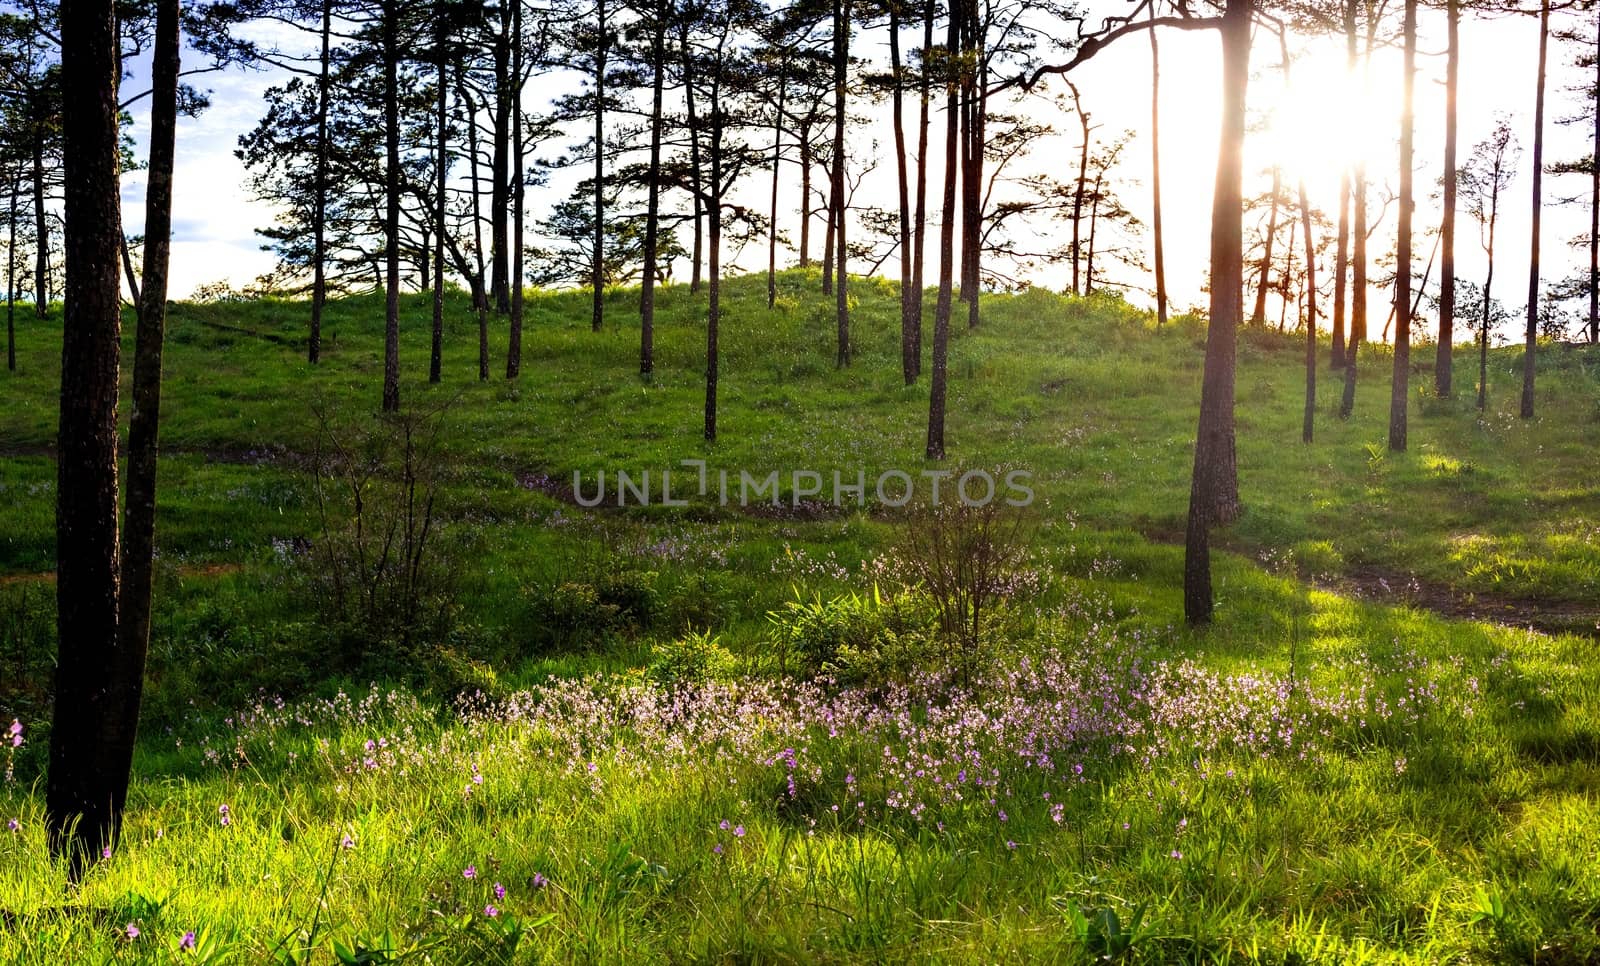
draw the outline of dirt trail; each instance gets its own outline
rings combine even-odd
[[[1600,606],[1584,601],[1542,599],[1528,596],[1464,591],[1438,581],[1371,565],[1361,565],[1336,575],[1298,575],[1316,587],[1356,599],[1382,605],[1407,606],[1451,619],[1475,621],[1551,634],[1568,633],[1600,638]],[[1255,561],[1264,548],[1251,546],[1219,534],[1213,536],[1213,546]],[[1184,540],[1182,531],[1153,527],[1141,531],[1149,542],[1182,547]]]

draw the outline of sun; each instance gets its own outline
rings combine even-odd
[[[1263,72],[1252,86],[1251,109],[1266,118],[1266,128],[1253,136],[1263,164],[1278,164],[1292,183],[1302,177],[1318,205],[1336,204],[1340,175],[1362,161],[1371,169],[1392,163],[1398,129],[1397,99],[1357,71],[1348,72],[1342,53],[1316,53],[1294,62],[1291,83],[1287,85],[1273,71]]]

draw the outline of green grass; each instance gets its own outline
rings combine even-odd
[[[313,403],[354,422],[377,408],[382,303],[362,296],[330,305],[324,363],[310,368],[298,350],[303,304],[175,305],[164,395],[157,612],[147,709],[124,845],[70,896],[44,848],[41,783],[52,637],[53,463],[59,317],[20,325],[18,374],[0,374],[0,711],[29,727],[0,807],[21,829],[0,839],[0,951],[3,962],[187,961],[174,945],[191,928],[215,961],[258,962],[293,951],[324,963],[359,947],[417,961],[1088,961],[1103,953],[1146,962],[1591,962],[1600,956],[1600,682],[1591,639],[1446,619],[1421,607],[1451,594],[1587,617],[1600,593],[1600,358],[1590,350],[1542,350],[1538,420],[1516,419],[1516,352],[1493,354],[1488,414],[1470,408],[1474,358],[1460,357],[1457,401],[1415,393],[1408,455],[1387,453],[1388,354],[1366,352],[1355,418],[1338,421],[1336,377],[1322,370],[1316,445],[1299,444],[1303,375],[1294,338],[1246,332],[1239,347],[1239,464],[1245,516],[1220,536],[1218,624],[1199,633],[1181,628],[1181,535],[1204,331],[1187,319],[1161,330],[1120,302],[1042,294],[986,298],[981,329],[953,333],[949,465],[1027,467],[1039,496],[1032,552],[1042,589],[1004,612],[989,684],[974,704],[993,720],[1050,722],[1081,685],[1124,693],[1150,665],[1185,675],[1135,742],[1074,744],[1046,769],[1015,757],[1016,731],[986,724],[969,732],[997,785],[957,800],[887,762],[925,753],[949,766],[953,750],[927,737],[943,698],[894,719],[828,728],[775,716],[718,729],[731,706],[712,702],[702,725],[659,729],[639,709],[669,698],[639,682],[654,640],[710,624],[738,660],[732,690],[756,700],[775,680],[765,614],[798,595],[870,592],[895,527],[870,511],[817,520],[762,518],[698,501],[685,510],[578,511],[517,479],[673,468],[684,458],[735,471],[921,469],[927,385],[901,386],[893,286],[854,279],[856,364],[833,368],[831,303],[815,293],[815,274],[788,272],[771,313],[759,278],[734,280],[724,322],[721,439],[700,440],[704,302],[673,286],[659,303],[656,377],[639,379],[634,292],[611,293],[607,331],[590,333],[584,293],[534,293],[522,380],[477,383],[474,323],[462,299],[450,302],[443,386],[426,386],[426,302],[405,302],[402,397],[409,407],[449,403],[443,517],[465,541],[459,641],[468,678],[521,711],[459,714],[433,674],[335,661],[299,562],[273,543],[319,535],[301,455],[318,445]],[[612,570],[644,573],[663,604],[659,621],[560,649],[545,641],[539,593]],[[1013,676],[1054,660],[1066,698],[1020,693]],[[1395,593],[1363,601],[1336,591],[1381,580]],[[784,791],[786,747],[802,762],[800,794]],[[1304,725],[1304,733],[1264,746],[1245,736]],[[495,323],[494,372],[503,366],[504,324]],[[905,787],[922,812],[891,804]]]

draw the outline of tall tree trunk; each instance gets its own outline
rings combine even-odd
[[[811,207],[811,179],[813,159],[809,122],[802,121],[799,126],[798,135],[800,156],[799,163],[801,175],[800,241],[799,248],[799,266],[807,269],[810,265],[810,233],[812,216]]]
[[[469,96],[458,66],[457,78],[458,95],[462,101],[467,122],[468,150],[471,184],[471,207],[475,246],[476,274],[472,280],[473,302],[478,324],[478,365],[480,382],[490,378],[487,317],[488,311],[488,294],[485,289],[485,268],[480,201],[480,178],[475,104]]]
[[[934,23],[937,0],[922,0],[924,12],[924,38],[921,69],[919,73],[919,113],[916,188],[916,202],[913,233],[914,259],[912,282],[914,294],[912,299],[913,379],[919,378],[921,373],[924,304],[925,250],[927,229],[926,210],[928,174],[927,156],[929,141],[931,77],[928,60],[933,48]]]
[[[916,379],[915,321],[914,308],[920,297],[913,284],[910,187],[904,122],[903,96],[904,78],[900,49],[900,24],[898,0],[889,0],[890,21],[889,28],[892,77],[892,122],[895,150],[899,211],[900,312],[901,332],[902,372],[905,385],[911,385]]]
[[[386,274],[385,358],[382,401],[383,412],[398,411],[400,405],[399,390],[399,324],[401,183],[399,109],[399,0],[383,0],[382,53],[384,68],[384,91],[383,98],[386,153],[385,174],[386,212],[385,220]]]
[[[603,258],[604,252],[604,126],[606,81],[605,76],[608,44],[606,0],[596,0],[599,42],[595,52],[595,110],[594,133],[595,150],[593,195],[594,229],[591,280],[592,296],[592,331],[599,332],[603,323],[605,282]]]
[[[1097,175],[1095,188],[1091,199],[1090,222],[1087,254],[1085,268],[1084,288],[1085,295],[1093,294],[1094,262],[1098,216],[1098,209],[1103,189],[1103,172]]]
[[[443,328],[445,235],[447,228],[448,124],[448,75],[449,65],[448,48],[449,34],[445,9],[442,3],[435,13],[438,20],[436,35],[437,52],[437,97],[436,192],[434,221],[432,322],[429,383],[440,383],[442,376],[442,346]]]
[[[781,62],[778,78],[778,95],[773,124],[772,175],[771,179],[767,279],[767,305],[770,311],[775,305],[777,293],[776,277],[778,208],[784,109],[786,103],[788,64],[786,55]]]
[[[1445,95],[1445,133],[1444,170],[1442,174],[1443,212],[1441,224],[1441,243],[1443,250],[1439,296],[1439,325],[1435,364],[1435,392],[1438,397],[1443,398],[1453,395],[1454,304],[1456,275],[1455,268],[1455,235],[1457,196],[1457,137],[1458,119],[1457,104],[1459,65],[1459,0],[1447,0],[1447,49]]]
[[[851,361],[847,276],[845,153],[846,103],[846,88],[848,77],[849,19],[850,15],[848,0],[834,0],[834,24],[833,47],[835,121],[832,164],[832,205],[835,220],[834,235],[836,270],[835,300],[837,337],[836,367],[847,367]]]
[[[494,142],[491,160],[494,181],[491,193],[491,290],[497,315],[507,315],[511,312],[509,230],[511,185],[510,166],[513,91],[520,86],[520,77],[513,81],[512,61],[514,8],[519,6],[516,0],[502,4],[500,28],[496,36],[493,56],[495,76],[495,105],[493,123]],[[521,41],[519,36],[515,46],[520,47]]]
[[[1489,231],[1487,250],[1488,261],[1480,321],[1479,342],[1479,358],[1480,366],[1477,401],[1477,409],[1484,411],[1486,406],[1487,363],[1492,301],[1491,297],[1494,272],[1495,233],[1497,224],[1499,173],[1497,164],[1491,195]]]
[[[1412,263],[1414,199],[1414,92],[1416,49],[1417,0],[1405,0],[1403,30],[1404,45],[1401,123],[1399,153],[1399,219],[1397,229],[1397,272],[1395,302],[1396,314],[1388,443],[1391,451],[1404,452],[1407,448],[1407,424],[1409,396]]]
[[[138,721],[151,623],[161,378],[170,255],[176,117],[181,44],[179,0],[158,0],[156,11],[151,83],[151,116],[140,308],[138,312],[129,434],[121,568],[118,661],[111,673],[119,683],[123,703],[116,716],[128,726],[127,760],[131,766],[131,744]]]
[[[1222,18],[1222,85],[1220,131],[1212,215],[1210,313],[1186,538],[1184,594],[1186,620],[1193,625],[1210,622],[1214,608],[1209,555],[1209,528],[1231,520],[1239,513],[1234,432],[1235,338],[1242,319],[1242,158],[1249,65],[1252,0],[1228,0]]]
[[[719,372],[719,344],[721,277],[720,248],[722,221],[723,179],[722,166],[723,144],[723,110],[721,102],[721,82],[723,65],[719,62],[711,86],[709,151],[710,155],[709,252],[709,280],[707,330],[706,390],[704,416],[704,439],[716,440]]]
[[[313,274],[308,341],[308,361],[315,365],[320,359],[322,318],[327,294],[326,271],[327,250],[326,233],[326,215],[328,188],[329,148],[328,116],[331,84],[331,64],[330,53],[332,0],[323,0],[320,34],[320,49],[317,85],[317,143],[314,179],[313,238]]]
[[[16,172],[7,172],[10,176],[11,190],[8,218],[8,254],[6,284],[7,296],[7,371],[16,371],[15,301],[16,255],[16,229],[19,183]]]
[[[513,36],[515,40],[512,52],[512,73],[514,88],[512,95],[512,174],[511,199],[512,239],[510,289],[510,328],[506,368],[506,380],[519,379],[522,356],[522,341],[524,318],[524,268],[523,264],[525,191],[522,103],[523,75],[522,0],[513,0]]]
[[[1083,109],[1081,95],[1076,85],[1068,79],[1067,84],[1072,94],[1081,129],[1081,141],[1077,180],[1072,211],[1072,236],[1071,247],[1072,269],[1072,292],[1076,297],[1084,294],[1081,287],[1080,266],[1082,252],[1081,243],[1081,225],[1087,178],[1091,131],[1089,114]]]
[[[1591,183],[1589,253],[1589,273],[1587,289],[1589,298],[1589,338],[1591,343],[1600,343],[1600,16],[1597,16],[1595,52],[1594,98],[1591,106],[1593,125],[1593,139],[1591,151],[1590,178]]]
[[[1530,261],[1520,416],[1530,420],[1535,415],[1535,374],[1540,282],[1540,224],[1542,208],[1542,188],[1545,87],[1550,8],[1549,0],[1542,0],[1540,10],[1539,48],[1535,100],[1535,128],[1532,146],[1532,200],[1530,212]]]
[[[687,25],[680,25],[680,48],[682,52],[684,76],[684,92],[691,162],[690,167],[691,190],[693,213],[693,242],[690,290],[691,294],[698,293],[701,287],[704,240],[702,215],[703,209],[699,136],[699,126],[693,89],[693,73],[691,49],[688,40]]]
[[[1152,217],[1154,276],[1158,328],[1164,327],[1168,316],[1168,303],[1166,286],[1161,182],[1160,143],[1160,73],[1159,50],[1156,27],[1152,26],[1148,31],[1151,55],[1151,128],[1150,132],[1152,161]],[[1155,8],[1153,4],[1150,11],[1151,20],[1156,17]]]
[[[641,328],[640,372],[642,376],[649,377],[653,374],[655,292],[658,263],[660,208],[660,177],[665,65],[665,3],[656,7],[652,29],[652,48],[653,66],[651,131],[644,263],[640,304]]]
[[[1298,182],[1298,198],[1301,212],[1306,264],[1305,292],[1306,291],[1306,380],[1302,433],[1303,443],[1313,442],[1316,395],[1317,343],[1317,293],[1315,268],[1316,260],[1311,211],[1303,175]]]
[[[1281,168],[1275,165],[1273,172],[1268,225],[1264,239],[1264,246],[1262,259],[1258,268],[1258,283],[1254,306],[1250,321],[1251,325],[1257,327],[1264,325],[1265,319],[1265,304],[1270,278],[1275,236],[1277,229],[1279,209],[1279,196],[1281,189]]]
[[[1350,234],[1350,175],[1348,167],[1340,172],[1339,201],[1340,209],[1337,221],[1337,229],[1333,295],[1334,299],[1331,337],[1330,368],[1337,370],[1343,368],[1345,359],[1347,286],[1348,282]]]
[[[961,287],[970,296],[966,299],[969,330],[977,328],[980,320],[982,224],[983,218],[982,190],[986,137],[987,93],[984,88],[987,78],[985,53],[976,0],[968,0],[971,47],[970,58],[976,72],[972,82],[969,157],[963,168],[963,184],[967,197],[964,205],[963,226],[966,254],[964,261],[966,276]]]
[[[948,341],[954,289],[954,228],[957,211],[957,180],[959,108],[958,78],[951,74],[945,78],[947,108],[943,191],[939,257],[940,273],[932,347],[928,433],[925,454],[928,460],[944,460],[946,451],[945,432]],[[946,64],[955,56],[959,40],[956,10],[957,0],[950,0],[945,56]]]
[[[119,642],[117,415],[120,354],[119,189],[118,56],[112,0],[64,0],[60,5],[61,79],[64,102],[72,107],[64,112],[65,274],[57,495],[57,549],[58,647],[46,803],[51,852],[69,857],[71,878],[78,880],[86,863],[117,843],[126,799],[137,720],[127,719],[131,683],[119,676],[125,666]]]
[[[43,134],[36,133],[33,148],[33,194],[35,225],[35,316],[40,319],[46,318],[50,299],[49,224],[46,203],[46,184],[45,180]]]
[[[833,275],[835,264],[834,252],[835,244],[836,213],[831,186],[831,167],[830,170],[830,191],[827,205],[824,212],[826,217],[823,250],[823,261],[821,271],[821,293],[830,297],[833,293]]]

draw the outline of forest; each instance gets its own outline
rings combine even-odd
[[[1600,6],[1527,0],[982,0],[7,0],[0,4],[0,166],[7,347],[0,415],[0,962],[397,963],[684,962],[1592,963],[1600,953]]]

